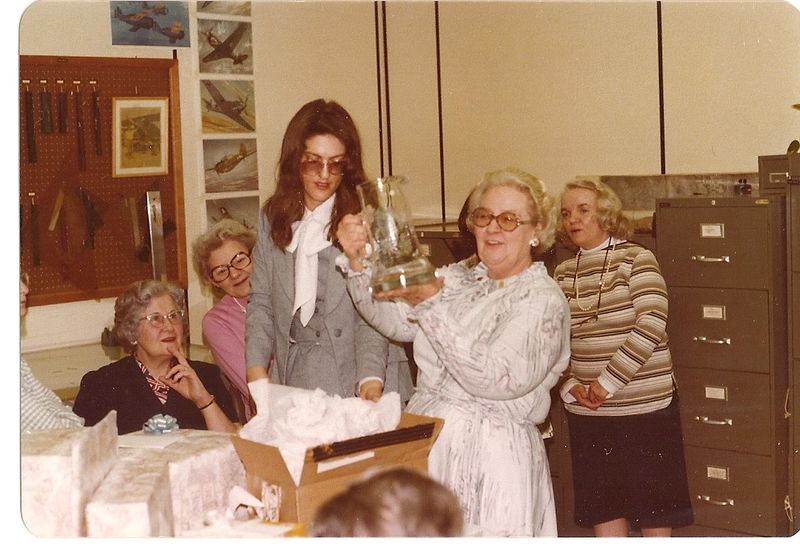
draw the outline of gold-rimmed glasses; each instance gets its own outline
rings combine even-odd
[[[493,220],[496,220],[499,227],[506,232],[510,232],[516,230],[520,225],[530,223],[531,221],[521,220],[518,215],[509,211],[505,211],[495,215],[486,209],[482,208],[476,208],[470,215],[470,219],[475,226],[483,228],[489,226]]]
[[[342,158],[330,159],[325,161],[317,157],[312,158],[303,158],[300,163],[300,172],[305,175],[314,176],[320,176],[326,166],[330,175],[339,176],[343,175],[347,167],[347,158]]]

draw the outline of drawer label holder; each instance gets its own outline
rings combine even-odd
[[[726,305],[702,305],[702,319],[707,320],[726,320]]]
[[[702,238],[725,238],[725,227],[724,223],[700,223],[700,233]]]
[[[727,481],[729,480],[729,472],[728,468],[724,467],[712,466],[706,466],[706,475],[708,479],[722,480]]]

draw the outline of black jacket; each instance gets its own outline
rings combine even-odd
[[[181,429],[207,429],[203,416],[197,407],[174,390],[169,390],[166,403],[162,404],[151,389],[132,355],[118,361],[86,374],[82,378],[79,391],[74,403],[73,410],[77,415],[84,417],[86,426],[92,426],[99,422],[112,410],[116,410],[118,431],[120,435],[140,430],[148,419],[157,414],[167,414],[175,417]],[[217,365],[196,361],[189,361],[191,365],[206,388],[214,397],[219,406],[232,422],[239,421],[230,395],[220,375]]]

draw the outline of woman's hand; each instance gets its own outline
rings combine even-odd
[[[596,380],[591,382],[589,386],[589,402],[595,405],[595,409],[600,406],[604,402],[608,395],[608,391]]]
[[[350,269],[356,272],[361,272],[363,269],[362,259],[366,256],[366,246],[368,242],[368,233],[365,221],[360,214],[348,214],[343,217],[337,228],[336,237],[349,261]]]
[[[395,299],[401,299],[409,303],[410,305],[415,306],[435,295],[442,289],[444,281],[444,277],[439,277],[431,282],[377,293],[373,296],[378,300]]]
[[[179,347],[172,346],[167,349],[176,359],[178,363],[166,372],[166,376],[160,376],[159,380],[173,389],[185,398],[191,401],[199,408],[209,403],[213,397],[206,389],[194,370],[189,364]]]
[[[368,380],[361,385],[359,389],[359,398],[366,400],[370,400],[376,403],[381,398],[383,391],[383,383],[377,380]]]
[[[605,392],[601,385],[595,381],[587,387],[581,384],[576,384],[570,389],[570,393],[580,405],[595,411],[604,401],[605,394],[602,399],[598,400],[597,395],[592,391],[594,384]]]

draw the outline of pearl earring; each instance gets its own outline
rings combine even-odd
[[[538,238],[535,237],[529,242],[531,247],[537,247],[539,244],[540,243]]]

